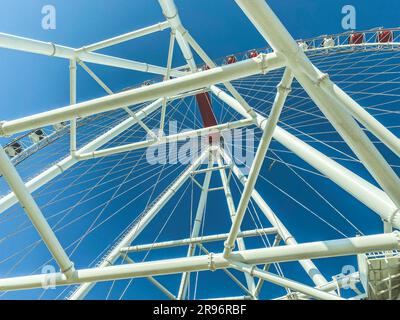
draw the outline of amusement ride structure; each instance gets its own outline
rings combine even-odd
[[[0,150],[1,185],[4,195],[0,200],[0,296],[7,298],[20,291],[30,298],[129,298],[127,292],[135,291],[135,299],[156,297],[135,290],[135,282],[140,281],[168,299],[398,299],[400,295],[400,217],[400,141],[394,132],[399,132],[399,29],[379,29],[325,36],[295,41],[264,0],[234,0],[269,45],[213,61],[183,25],[173,0],[159,0],[166,21],[78,49],[0,33],[0,47],[70,60],[70,105],[14,120],[0,122],[0,135],[9,141]],[[166,68],[103,54],[96,51],[166,30],[171,30]],[[100,65],[155,74],[159,78],[115,93],[87,64]],[[106,96],[77,103],[77,71],[80,67],[106,91]],[[243,151],[256,151],[250,163],[231,150],[235,142],[228,133],[251,128],[256,145],[247,148],[251,135],[241,139]],[[320,233],[313,231],[314,240],[304,241],[308,235],[301,232],[299,243],[288,226],[306,224],[306,214],[324,225]],[[160,160],[185,145],[189,138],[192,142],[188,150],[196,154],[187,163]],[[302,186],[304,197],[311,196],[323,203],[319,211],[292,196],[294,180]],[[299,213],[288,216],[283,211],[289,206],[273,199],[266,184],[299,206]],[[343,273],[343,258],[357,256],[355,270]],[[173,56],[178,48],[187,64],[173,68]],[[341,235],[317,241],[317,235],[322,236],[327,227]],[[219,281],[229,295],[217,296],[212,284]],[[323,260],[341,261],[332,265],[337,271],[328,275]],[[374,225],[375,232],[367,234],[357,224]],[[207,289],[199,288],[203,274],[208,274]],[[166,133],[172,122],[176,124],[176,132]],[[337,226],[328,211],[340,219],[341,225]],[[270,180],[277,177],[288,189]],[[53,271],[43,268],[57,264]]]

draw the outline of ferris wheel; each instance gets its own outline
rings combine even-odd
[[[400,298],[400,165],[400,109],[400,29],[374,29],[294,40],[264,0],[234,0],[269,45],[212,60],[184,26],[173,0],[158,0],[166,21],[77,49],[7,34],[0,33],[0,47],[69,60],[70,102],[68,106],[0,123],[0,133],[7,141],[0,150],[0,279],[0,298],[63,299],[278,299],[359,300]],[[96,51],[161,32],[170,38],[165,67],[102,54]],[[95,71],[96,65],[150,73],[149,80],[116,93]],[[77,72],[84,72],[104,90],[104,97],[77,103]],[[187,64],[173,67],[173,57],[179,49]]]

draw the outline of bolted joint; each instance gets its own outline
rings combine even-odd
[[[214,257],[214,253],[210,253],[208,256],[208,265],[209,271],[210,269],[213,273],[216,269],[216,267]]]
[[[287,87],[282,84],[280,84],[277,86],[277,90],[279,94],[289,94],[292,90],[292,88],[291,87]]]
[[[171,16],[169,16],[163,11],[162,13],[165,18],[165,19],[170,20],[175,19],[178,15],[178,9],[175,9],[175,13]]]
[[[388,220],[386,220],[384,221],[390,224],[399,229],[400,227],[400,208],[398,208],[390,215]]]
[[[71,264],[67,269],[63,270],[61,270],[61,273],[65,274],[65,276],[69,279],[74,278],[76,274],[76,271],[74,267],[74,263],[71,263]]]
[[[327,81],[329,81],[330,77],[329,74],[325,73],[321,75],[320,75],[317,80],[315,84],[315,85],[319,87],[319,86]]]
[[[249,265],[249,269],[250,270],[246,271],[251,277],[254,277],[254,272],[256,268],[256,267],[255,265],[251,265],[250,267]]]
[[[397,239],[399,247],[400,247],[400,232],[398,231],[394,231],[393,233],[394,235]]]
[[[233,250],[234,250],[235,246],[235,244],[234,242],[231,246],[226,240],[224,243],[224,251],[223,256],[224,258],[228,258]]]
[[[77,59],[71,59],[70,62],[69,66],[69,70],[76,70],[77,68],[76,63],[78,63]]]
[[[261,68],[261,73],[265,75],[268,71],[268,69],[269,65],[265,54],[259,54],[256,58],[252,58],[259,64]]]
[[[282,240],[286,243],[287,243],[289,239],[293,239],[295,238],[291,235],[288,236],[283,239]]]
[[[7,135],[4,131],[3,127],[6,122],[7,121],[0,121],[0,136],[6,137]]]
[[[287,296],[289,300],[299,300],[299,296],[298,296],[297,292],[292,292],[287,295]]]
[[[51,56],[55,56],[57,49],[56,45],[52,42],[49,42],[49,44],[52,48],[52,52],[48,55]]]

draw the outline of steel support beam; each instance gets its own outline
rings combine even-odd
[[[261,0],[253,1],[236,0],[237,3],[265,39],[276,52],[281,52],[287,59],[288,63],[296,74],[296,79],[300,73],[313,82],[314,87],[305,83],[300,79],[298,79],[305,89],[312,92],[318,91],[318,87],[323,90],[322,99],[327,98],[327,95],[340,103],[341,108],[337,108],[336,112],[342,108],[346,110],[365,126],[371,132],[394,152],[400,157],[400,139],[398,138],[380,123],[347,94],[336,85],[325,75],[313,65],[306,55],[300,50],[298,45],[265,1]],[[331,120],[338,120],[328,114],[325,110],[325,106],[323,104],[321,109]]]
[[[148,35],[157,32],[162,31],[170,27],[168,21],[164,21],[148,27],[143,28],[121,35],[85,46],[77,50],[80,51],[91,52],[103,49],[112,46],[128,41]]]
[[[76,104],[77,100],[77,68],[76,61],[75,59],[71,59],[69,68],[70,72],[70,104],[72,105]],[[77,147],[77,120],[78,119],[74,118],[70,120],[70,152],[72,156],[73,156],[76,151]]]
[[[223,187],[224,192],[227,203],[229,213],[231,222],[234,223],[235,219],[236,211],[231,191],[229,184],[228,178],[225,171],[221,157],[218,153],[217,156],[218,166],[221,168],[220,173],[221,180]],[[255,289],[255,283],[253,278],[247,274],[245,275],[247,286],[250,292],[253,293]],[[236,241],[238,248],[241,251],[246,250],[245,242],[243,238],[237,236]],[[242,233],[240,229],[239,230],[238,235]],[[229,236],[228,232],[228,237],[224,240],[227,240]]]
[[[256,249],[243,251],[233,252],[228,260],[224,258],[222,253],[198,256],[122,265],[112,266],[105,268],[96,268],[76,270],[73,278],[69,279],[62,273],[26,276],[0,279],[0,291],[5,291],[40,288],[45,280],[52,279],[56,286],[92,282],[97,282],[124,279],[199,271],[213,270],[227,268],[233,263],[259,264],[290,261],[296,261],[300,259],[321,258],[350,255],[369,252],[391,250],[400,248],[400,237],[397,232],[390,234],[384,234],[351,238],[336,240],[315,242],[281,247]]]
[[[251,196],[254,200],[272,226],[277,228],[278,232],[285,244],[290,245],[297,245],[297,241],[295,239],[285,226],[277,216],[267,204],[261,195],[256,191],[258,190],[253,189]],[[326,279],[311,260],[308,259],[304,260],[299,260],[299,262],[302,267],[308,275],[317,286],[323,285],[327,283]],[[220,149],[222,156],[226,162],[232,165],[232,172],[245,187],[247,178],[233,162],[227,153]]]
[[[182,34],[182,29],[183,29],[181,21],[179,16],[178,11],[173,0],[159,0],[159,3],[162,9],[163,14],[169,23],[171,27],[171,29],[175,31],[176,35],[176,39],[178,44],[187,63],[192,72],[197,72],[197,67],[192,53],[190,47],[184,38]]]
[[[57,263],[60,267],[62,272],[69,278],[71,277],[74,271],[74,266],[42,213],[40,209],[27,188],[26,187],[17,171],[9,159],[3,148],[0,145],[0,171],[23,208],[49,250]]]
[[[315,67],[301,49],[264,0],[255,0],[251,1],[235,0],[257,29],[274,50],[281,53],[286,59],[288,65],[294,73],[295,77],[349,146],[362,162],[367,169],[396,205],[400,209],[400,179],[386,161],[359,126],[352,116],[362,108],[342,91],[337,95],[338,89],[334,91],[334,85],[327,75],[323,73]],[[383,138],[389,139],[391,135],[394,143],[390,144],[399,148],[399,139],[394,136],[387,129]],[[380,136],[381,132],[375,132],[376,127],[371,125],[368,129],[373,130],[375,135]],[[346,108],[352,106],[351,112]],[[364,109],[363,116],[367,113]],[[363,118],[364,123],[367,118]],[[371,117],[367,120],[372,121]]]
[[[121,254],[123,253],[140,252],[144,251],[162,249],[195,244],[203,244],[205,243],[222,241],[226,240],[228,236],[228,232],[223,234],[219,234],[204,236],[188,238],[184,239],[167,241],[163,242],[125,247],[121,249]],[[238,235],[238,240],[242,238],[253,237],[265,235],[271,235],[277,233],[277,229],[273,227],[271,228],[266,228],[250,230],[242,231]]]
[[[338,185],[379,215],[383,220],[388,221],[396,228],[400,228],[400,211],[386,193],[381,190],[338,163],[304,142],[285,130],[277,126],[274,135],[275,139],[284,146]],[[215,86],[211,86],[211,91],[225,103],[244,116],[250,117],[243,106],[235,99],[220,89]],[[261,115],[257,114],[256,122],[258,127],[264,130],[266,126],[267,119]]]
[[[194,221],[192,230],[191,237],[194,238],[198,237],[200,233],[204,215],[205,213],[208,194],[209,187],[211,179],[212,171],[208,171],[205,175],[204,181],[202,186],[201,193]],[[188,285],[190,280],[190,273],[184,272],[182,275],[178,293],[177,298],[181,300],[186,298],[187,294]],[[190,244],[187,253],[187,257],[191,257],[195,254],[196,245],[194,244]],[[208,169],[213,168],[213,163],[212,154],[210,153],[208,162]]]
[[[320,300],[345,300],[337,295],[330,294],[323,291],[286,278],[258,269],[257,267],[239,263],[235,263],[230,266],[236,269],[246,273],[277,285],[297,291],[308,295]]]
[[[79,50],[72,48],[51,43],[39,41],[2,33],[0,33],[0,48],[4,48],[21,51],[67,59],[78,59],[86,62],[91,63],[137,71],[145,72],[164,75],[166,70],[165,68],[148,64],[101,54]],[[173,76],[181,76],[186,74],[182,72],[173,70],[171,74]]]
[[[175,32],[171,31],[169,47],[168,53],[167,64],[167,69],[164,81],[170,80],[170,73],[172,66],[174,52],[175,42]],[[158,136],[160,137],[164,135],[164,130],[165,120],[167,105],[167,100],[165,97],[163,100],[163,104],[161,110],[160,126]]]
[[[274,102],[265,128],[261,139],[247,180],[233,221],[229,236],[225,244],[224,254],[226,258],[228,258],[234,247],[236,237],[239,231],[253,191],[266,155],[275,130],[288,95],[291,89],[290,88],[293,80],[293,76],[290,70],[286,69],[280,84],[278,86],[278,91]]]
[[[146,277],[149,281],[163,293],[170,299],[173,300],[177,300],[175,296],[169,290],[153,277],[151,276],[147,277]],[[122,257],[127,263],[132,264],[136,263],[136,262],[126,255],[123,255]]]
[[[258,282],[257,283],[254,293],[254,296],[258,297],[261,291],[262,287],[264,283],[264,280],[260,278]],[[279,246],[279,245],[282,240],[281,236],[278,234],[275,238],[273,244],[270,246],[275,247]],[[271,264],[265,264],[262,270],[268,272],[270,268]]]
[[[137,222],[132,225],[124,237],[114,246],[112,250],[104,259],[98,267],[101,268],[110,267],[116,260],[120,256],[122,248],[130,245],[143,230],[154,218],[157,214],[168,202],[185,182],[189,179],[192,172],[194,170],[205,160],[209,152],[210,151],[206,150],[189,166],[156,202],[144,214]],[[70,300],[74,300],[83,299],[94,285],[94,283],[89,282],[82,285],[70,296]]]
[[[232,130],[232,129],[245,127],[253,124],[252,120],[248,119],[240,120],[235,122],[222,124],[216,126],[199,129],[162,137],[157,140],[150,140],[142,141],[120,146],[101,150],[97,150],[90,152],[83,152],[85,153],[77,152],[76,157],[79,161],[108,156],[113,155],[120,153],[127,152],[139,149],[175,142],[184,141],[190,138],[196,138],[208,136],[209,134],[216,133],[220,133],[227,130]]]
[[[282,67],[282,61],[275,53],[266,55],[261,54],[256,58],[250,59],[233,64],[223,66],[151,85],[133,89],[107,96],[65,107],[10,121],[0,123],[0,135],[10,135],[20,132],[41,127],[55,123],[72,119],[74,117],[86,117],[91,115],[126,107],[162,97],[167,97],[207,87],[212,84],[223,82],[273,70]]]

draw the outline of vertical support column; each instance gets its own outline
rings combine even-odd
[[[176,297],[165,287],[153,277],[151,276],[147,276],[149,277],[146,277],[149,281],[150,282],[163,293],[171,300],[176,300]],[[123,254],[122,256],[121,254],[121,258],[128,263],[132,264],[137,263],[131,259],[127,254]]]
[[[338,296],[331,294],[315,288],[310,287],[301,283],[278,276],[277,275],[260,270],[255,266],[248,265],[241,263],[232,264],[232,267],[240,271],[245,272],[252,275],[280,286],[294,290],[308,295],[317,299],[324,300],[346,300]]]
[[[0,171],[5,179],[8,183],[33,224],[51,253],[57,263],[60,267],[62,272],[68,277],[72,277],[75,270],[73,264],[67,255],[47,221],[43,215],[40,209],[25,185],[17,171],[6,154],[3,148],[0,145]]]
[[[178,11],[173,0],[159,0],[159,3],[162,9],[164,15],[167,20],[170,24],[172,30],[176,31],[176,39],[179,46],[186,61],[190,68],[193,73],[197,71],[197,67],[190,47],[182,34],[185,31],[183,27],[179,16]]]
[[[175,32],[176,31],[172,30],[171,31],[168,56],[167,63],[167,69],[164,81],[168,81],[170,78],[170,73],[172,66],[173,55],[174,51],[175,37]],[[167,103],[167,97],[164,97],[162,106],[161,111],[160,127],[158,136],[160,137],[164,135],[165,118]]]
[[[285,57],[296,78],[344,140],[359,158],[367,169],[396,205],[400,209],[400,179],[360,127],[352,116],[357,115],[354,108],[349,108],[349,102],[355,106],[356,102],[335,86],[327,74],[324,74],[314,66],[264,0],[255,0],[249,1],[235,0],[240,7],[265,39],[274,49]],[[382,135],[382,131],[377,131],[375,126],[368,127],[378,137]],[[391,133],[387,130],[381,140],[386,142]],[[368,123],[372,118],[358,117],[362,123]],[[393,145],[398,146],[398,139],[394,137]],[[356,109],[362,108],[358,106]]]
[[[251,196],[272,226],[276,227],[282,239],[287,245],[295,245],[298,243],[295,239],[285,226],[277,216],[267,204],[255,188],[252,192]],[[328,282],[315,265],[309,258],[305,260],[300,260],[299,262],[308,275],[317,286],[325,285]],[[221,149],[221,155],[227,163],[231,164],[233,173],[244,186],[247,180],[245,176],[240,170],[233,162],[231,158]]]
[[[208,148],[189,167],[171,184],[163,195],[149,209],[137,222],[132,225],[126,235],[116,244],[111,252],[106,256],[104,258],[99,267],[100,268],[111,266],[121,254],[121,248],[129,246],[144,229],[154,218],[157,214],[168,202],[189,178],[193,170],[196,170],[206,158],[209,152]],[[94,285],[94,283],[84,283],[68,298],[71,300],[79,300],[84,298],[90,291]]]
[[[346,191],[367,206],[377,214],[385,221],[390,221],[394,227],[400,228],[400,211],[386,193],[379,188],[354,173],[311,146],[296,137],[287,131],[277,126],[273,137],[284,146]],[[225,103],[244,116],[248,116],[245,110],[238,101],[215,86],[211,86],[211,91]],[[266,126],[266,118],[261,115],[257,114],[256,123],[263,130]]]
[[[220,170],[220,175],[225,195],[230,216],[231,221],[233,224],[235,217],[236,211],[235,206],[232,195],[225,169]],[[253,278],[249,274],[245,273],[245,277],[248,289],[251,293],[255,292],[255,283]],[[243,238],[236,238],[236,242],[240,251],[246,250],[245,242]],[[218,166],[222,168],[223,164],[220,154],[217,155]]]
[[[70,105],[74,105],[76,104],[77,88],[77,73],[76,60],[71,58],[69,67],[70,73]],[[76,118],[74,118],[70,120],[70,150],[72,157],[76,152],[77,148],[76,135],[77,126],[77,122]]]
[[[215,68],[216,64],[212,60],[195,40],[190,34],[190,33],[186,31],[183,35],[184,38],[190,45],[203,61],[210,68]],[[247,102],[233,86],[230,82],[224,82],[223,84],[236,100],[238,100],[241,105],[245,110],[245,116],[249,117],[256,118],[257,116],[256,112],[251,108]]]
[[[278,87],[277,94],[269,116],[266,128],[265,128],[252,166],[240,200],[236,215],[229,234],[227,241],[225,242],[224,257],[228,258],[234,247],[235,240],[244,217],[252,192],[253,191],[270,143],[279,119],[282,110],[287,97],[291,89],[290,88],[293,80],[293,76],[290,70],[286,69],[281,82]]]
[[[264,281],[262,278],[260,278],[257,284],[254,292],[254,296],[258,297],[261,291]],[[272,247],[275,247],[279,246],[279,245],[282,240],[281,236],[278,234],[275,238],[274,243],[273,241]],[[263,271],[268,272],[271,265],[272,264],[265,264],[263,270]]]
[[[191,238],[195,238],[199,236],[205,210],[209,188],[212,172],[211,170],[206,172],[199,201],[198,205],[191,235]],[[190,280],[190,273],[185,271],[182,275],[181,281],[177,298],[180,300],[185,298],[187,293],[188,284]],[[191,257],[194,255],[196,244],[190,244],[189,249],[188,247],[187,257]],[[210,151],[209,156],[208,170],[213,167],[213,161],[211,152]]]

